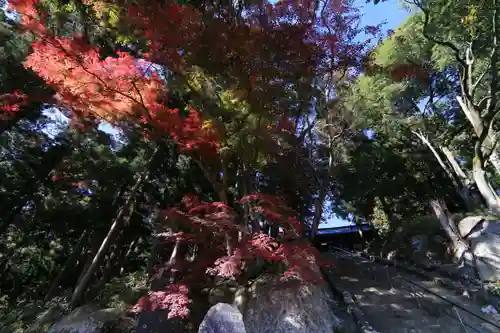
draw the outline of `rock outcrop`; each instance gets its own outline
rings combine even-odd
[[[127,333],[133,331],[135,328],[135,321],[130,318],[123,317],[121,310],[112,308],[106,309],[99,309],[89,305],[85,305],[76,309],[62,319],[47,330],[47,333],[95,333],[114,332]]]
[[[330,293],[326,284],[316,286],[296,284],[288,284],[281,282],[279,276],[265,276],[258,279],[249,290],[250,297],[243,315],[247,333],[330,333],[337,329],[342,328],[342,322],[335,313],[336,309]]]
[[[458,227],[460,234],[468,243],[474,258],[474,262],[479,278],[483,281],[496,281],[500,280],[500,221],[489,220],[480,216],[474,216],[465,218],[459,222]]]
[[[51,327],[48,331],[48,333],[102,333],[107,324],[108,324],[118,319],[121,314],[119,310],[115,309],[98,309],[92,306],[85,305],[76,309],[66,316],[60,321]]]
[[[238,310],[229,304],[225,303],[218,303],[210,308],[201,324],[199,328],[199,333],[246,333],[242,315]]]

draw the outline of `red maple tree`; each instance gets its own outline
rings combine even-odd
[[[363,45],[350,42],[353,32],[347,28],[349,20],[340,15],[346,8],[341,1],[334,1],[318,15],[315,0],[281,1],[274,5],[261,1],[252,2],[245,14],[237,17],[229,10],[220,10],[208,4],[205,13],[189,5],[180,6],[173,1],[98,1],[82,0],[97,20],[101,20],[107,5],[117,5],[122,14],[120,18],[136,38],[147,42],[143,53],[117,52],[112,56],[102,57],[100,48],[89,42],[88,36],[78,35],[67,37],[53,35],[45,25],[45,19],[49,14],[37,0],[11,0],[9,5],[21,14],[23,27],[38,37],[24,65],[38,74],[56,91],[55,102],[59,107],[70,111],[75,120],[107,121],[118,125],[123,119],[143,126],[145,135],[155,142],[167,134],[177,143],[181,151],[194,155],[214,185],[216,177],[210,177],[207,164],[220,159],[226,133],[217,124],[224,117],[214,117],[212,111],[185,105],[184,110],[168,107],[168,85],[152,64],[164,66],[188,83],[186,72],[194,68],[201,68],[220,82],[238,98],[245,99],[251,112],[266,120],[258,130],[268,132],[269,146],[279,147],[272,137],[277,133],[295,135],[297,125],[292,119],[293,111],[276,106],[276,96],[302,84],[301,80],[316,77],[360,61]],[[169,316],[187,316],[189,312],[189,288],[200,281],[200,274],[238,279],[258,257],[275,264],[280,263],[286,267],[283,279],[317,284],[322,279],[317,266],[322,265],[317,252],[309,243],[301,240],[301,221],[297,221],[297,214],[279,196],[256,193],[242,197],[231,207],[223,194],[220,202],[204,202],[195,196],[186,196],[182,202],[164,213],[165,223],[179,222],[182,228],[158,234],[162,241],[178,247],[185,243],[202,249],[191,263],[182,258],[174,258],[164,265],[165,269],[181,271],[180,277],[165,290],[151,293],[140,301],[133,311],[169,309]],[[277,238],[261,233],[251,234],[236,210],[236,204],[247,205],[257,214],[282,232]],[[22,94],[13,92],[14,101],[1,107],[14,112],[23,102]],[[368,33],[377,33],[373,27]]]

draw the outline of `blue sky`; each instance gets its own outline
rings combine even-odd
[[[375,26],[385,21],[386,23],[383,28],[385,30],[394,29],[402,23],[403,23],[408,15],[408,12],[404,10],[400,4],[399,0],[390,0],[382,2],[376,5],[372,3],[366,3],[366,0],[356,0],[355,3],[360,10],[362,15],[362,26],[374,25]],[[321,224],[320,228],[343,226],[350,224],[348,221],[334,217],[328,219],[327,223]],[[67,120],[58,112],[50,114],[51,112],[47,112],[50,117],[59,122],[65,123]],[[114,134],[116,133],[108,124],[100,124],[100,129],[106,132]],[[48,130],[54,133],[57,129],[52,127]]]
[[[374,2],[366,3],[366,0],[356,0],[355,3],[358,8],[361,8],[361,12],[363,15],[362,21],[362,25],[375,25],[379,24],[384,21],[386,21],[385,29],[394,29],[402,23],[403,23],[407,16],[408,16],[408,12],[402,8],[399,0],[389,0],[381,2],[376,5],[372,4]]]

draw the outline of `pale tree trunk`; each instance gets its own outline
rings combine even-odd
[[[443,200],[440,199],[430,200],[430,205],[434,213],[438,219],[441,226],[450,240],[453,247],[454,257],[458,262],[462,261],[464,255],[468,250],[468,246],[462,239],[459,234],[449,213]]]
[[[479,191],[484,199],[488,208],[495,214],[500,214],[500,203],[498,197],[492,188],[486,176],[486,172],[483,167],[479,159],[475,156],[473,163],[473,176]]]
[[[496,149],[496,143],[498,139],[498,135],[489,123],[485,124],[479,112],[475,107],[472,102],[467,99],[467,97],[457,96],[457,100],[463,112],[464,112],[472,126],[478,138],[483,138],[480,143],[482,152],[488,154],[488,159],[493,166],[497,174],[500,175],[500,157]]]
[[[462,182],[463,186],[469,186],[470,184],[470,180],[469,178],[462,169],[455,158],[454,153],[447,147],[442,146],[440,148],[445,156],[452,167],[455,173],[460,179]]]
[[[122,229],[126,222],[130,217],[134,210],[137,192],[142,185],[149,178],[149,170],[146,170],[138,177],[136,182],[132,188],[126,201],[118,213],[99,249],[93,259],[91,264],[74,290],[71,302],[71,306],[72,308],[78,305],[81,301],[84,293],[92,277],[104,259],[109,248],[115,240],[117,235]],[[156,154],[157,150],[156,149],[146,167],[148,168],[151,161]]]
[[[318,197],[315,202],[315,213],[312,224],[311,233],[311,239],[313,240],[316,236],[323,213],[323,206],[326,195],[326,191],[324,187],[325,186],[321,186]]]
[[[431,151],[438,162],[448,177],[451,181],[457,193],[462,199],[468,208],[472,208],[473,204],[467,190],[467,187],[462,186],[457,180],[457,178],[454,173],[443,160],[438,152],[427,138],[421,132],[417,131],[412,131]]]
[[[119,274],[121,276],[125,273],[126,269],[126,265],[129,257],[134,253],[135,254],[139,251],[139,247],[142,242],[142,241],[141,237],[138,237],[131,242],[125,254],[121,256],[119,264],[120,267]]]
[[[178,259],[178,255],[180,247],[180,240],[176,240],[175,246],[174,246],[170,257],[168,262],[168,266],[170,267],[169,271],[170,275],[169,280],[170,284],[175,283],[178,273],[178,269],[174,268],[176,263]]]
[[[162,245],[157,235],[162,232],[161,228],[162,226],[159,222],[155,222],[155,232],[152,238],[151,251],[151,253],[148,259],[146,269],[149,278],[151,278],[154,272],[154,267],[158,260],[159,251],[162,246]]]
[[[122,234],[118,239],[117,243],[114,248],[111,252],[106,261],[102,270],[102,275],[96,285],[91,288],[87,295],[88,299],[94,299],[99,293],[110,279],[112,275],[113,270],[116,265],[116,259],[119,258],[121,252],[121,248],[125,240],[125,235]]]
[[[484,138],[482,141],[478,139],[475,145],[475,153],[473,161],[473,177],[479,191],[483,197],[488,208],[495,214],[500,214],[500,202],[497,195],[492,188],[487,178],[484,163],[484,158],[486,157],[496,159],[494,148],[494,143],[490,141],[495,136],[491,129],[487,129],[479,113],[474,106],[468,99],[458,96],[457,99],[463,112],[465,113],[468,119],[473,126],[478,138]],[[485,149],[487,154],[485,155]]]
[[[98,249],[102,241],[102,235],[95,233],[94,233],[91,238],[89,246],[91,246],[87,249],[86,249],[84,253],[86,261],[85,262],[79,276],[77,280],[77,284],[79,283],[92,263],[93,258]]]
[[[74,290],[71,302],[71,307],[73,308],[79,304],[88,285],[92,277],[104,259],[107,251],[111,245],[115,242],[117,234],[122,228],[124,224],[124,215],[132,212],[133,200],[135,200],[134,195],[131,193],[124,206],[120,210],[120,211],[107,234],[100,247],[93,259],[92,262],[84,274],[81,280]],[[132,191],[137,190],[135,187]],[[140,176],[141,183],[143,182]]]
[[[440,148],[443,153],[446,157],[449,163],[452,167],[456,176],[460,180],[462,193],[462,198],[467,198],[466,203],[468,210],[472,210],[476,207],[476,203],[472,194],[470,191],[471,180],[465,173],[457,161],[455,157],[453,152],[447,147],[442,146]]]

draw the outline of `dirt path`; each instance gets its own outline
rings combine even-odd
[[[436,286],[433,282],[417,276],[406,274],[392,267],[385,266],[358,258],[354,259],[347,254],[336,252],[327,256],[335,261],[336,267],[329,269],[327,273],[333,284],[339,287],[339,289],[349,291],[373,328],[382,333],[499,333],[500,329],[449,303],[435,295],[417,286],[423,286],[450,300],[458,300],[460,305],[478,313],[478,306],[455,295],[445,288]],[[414,284],[406,280],[412,280]],[[482,316],[488,317],[487,313]]]

